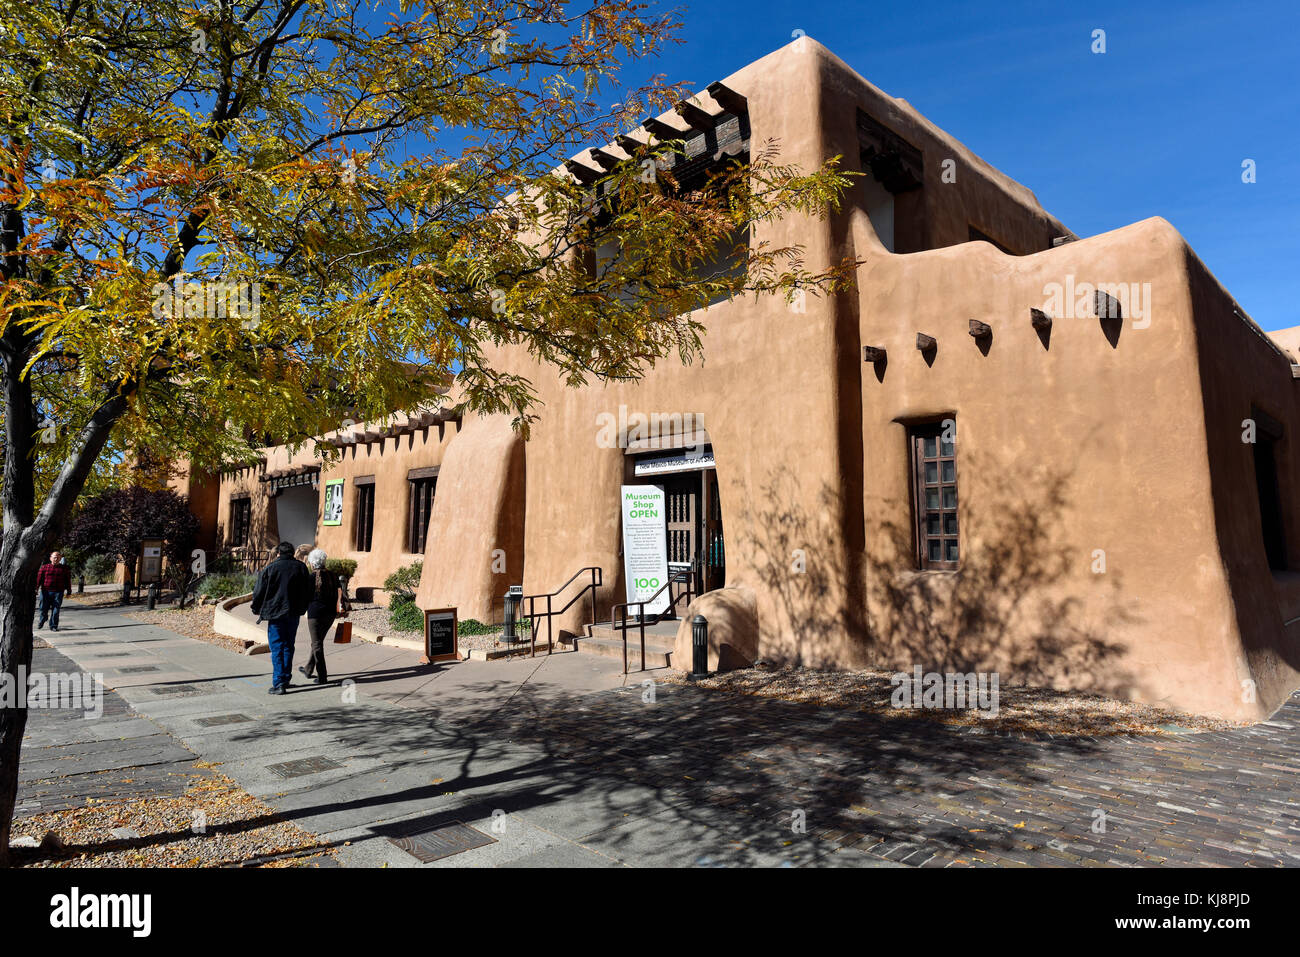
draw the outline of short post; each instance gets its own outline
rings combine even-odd
[[[508,643],[513,643],[517,641],[516,626],[518,618],[518,607],[522,598],[522,586],[512,584],[504,595],[504,617],[503,640]]]
[[[85,585],[84,573],[79,574],[78,580],[77,591],[78,594],[83,594]]]
[[[148,610],[155,610],[158,597],[158,586],[156,582],[149,584],[148,593],[147,606]]]
[[[689,678],[693,680],[708,677],[708,623],[706,617],[696,614],[692,621],[692,639],[693,665]]]

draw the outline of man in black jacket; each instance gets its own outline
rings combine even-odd
[[[312,593],[312,578],[305,565],[294,558],[294,548],[289,542],[281,542],[277,549],[277,559],[265,567],[259,574],[252,597],[251,610],[268,623],[268,639],[273,668],[271,694],[285,694],[290,682],[295,638],[300,618],[307,609]]]

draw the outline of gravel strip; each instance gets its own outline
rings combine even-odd
[[[1154,734],[1223,730],[1244,724],[1111,699],[1092,694],[1014,685],[999,685],[997,713],[939,708],[904,708],[892,706],[891,699],[896,686],[890,679],[895,672],[798,668],[780,669],[760,666],[716,674],[694,682],[696,687],[744,696],[751,695],[871,713],[887,718],[932,720],[950,726],[978,728],[985,731],[1097,737],[1112,735]],[[660,679],[672,683],[685,682],[684,674],[673,672]]]
[[[39,841],[52,831],[58,844],[41,849],[14,848],[18,867],[207,867],[245,865],[273,867],[334,865],[334,853],[330,846],[294,824],[280,819],[274,810],[217,772],[203,776],[180,797],[143,799],[125,802],[99,803],[90,798],[84,807],[41,814],[14,821],[13,838],[32,837]],[[212,767],[200,761],[195,768]],[[200,823],[206,830],[195,833]]]

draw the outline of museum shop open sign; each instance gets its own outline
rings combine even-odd
[[[663,487],[652,485],[625,485],[621,487],[622,505],[622,523],[626,588],[629,603],[647,600],[658,593],[667,580],[667,547],[665,529],[665,496]],[[669,596],[666,590],[644,607],[647,615],[667,611]]]
[[[458,623],[457,610],[452,608],[425,611],[425,655],[422,663],[431,663],[440,661],[459,660],[458,645]]]

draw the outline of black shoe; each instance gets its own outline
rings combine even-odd
[[[318,677],[313,679],[313,683],[317,685],[322,685],[328,683],[328,679],[325,677]]]
[[[311,672],[307,670],[305,666],[299,666],[298,668],[299,672],[310,680],[313,676]]]
[[[59,627],[57,625],[53,625],[52,624],[51,629],[54,633],[59,631]]]
[[[38,624],[37,629],[40,630],[44,629],[45,625],[45,621],[42,621]]]
[[[283,686],[273,686],[269,689],[268,693],[272,695],[281,695],[285,693]]]

